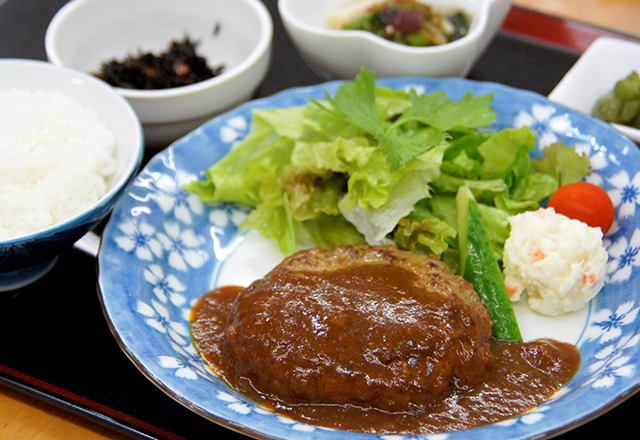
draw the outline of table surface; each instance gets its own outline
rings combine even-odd
[[[164,394],[141,374],[118,347],[104,319],[95,290],[96,269],[94,258],[75,249],[62,255],[52,272],[32,286],[0,296],[0,438],[24,440],[79,438],[89,440],[121,440],[133,438],[192,440],[223,435],[227,438],[246,438],[206,420],[186,409]],[[636,0],[514,0],[515,6],[498,36],[470,74],[471,79],[494,81],[547,95],[595,37],[612,32],[640,39],[640,2]],[[45,59],[43,39],[48,21],[67,0],[0,0],[0,58],[20,58]],[[268,96],[285,88],[315,84],[322,81],[303,62],[285,35],[275,9],[275,0],[264,0],[273,15],[275,28],[275,47],[273,68],[256,96]],[[640,396],[635,395],[595,420],[557,437],[563,440],[577,439],[589,435],[620,433],[631,427]],[[78,328],[87,328],[86,342],[95,347],[78,357],[78,351],[85,341],[77,341],[75,333],[73,347],[64,338]],[[511,69],[499,69],[500,61],[510,60]],[[65,289],[65,295],[51,295],[57,289]],[[150,149],[148,158],[156,152]]]
[[[620,32],[640,38],[640,0],[513,0],[514,5],[554,16],[572,20],[595,26]]]

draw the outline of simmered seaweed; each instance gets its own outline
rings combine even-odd
[[[182,41],[172,41],[168,50],[158,55],[151,53],[142,53],[137,57],[129,56],[121,62],[114,59],[102,64],[102,69],[96,76],[113,86],[130,89],[137,89],[144,90],[173,88],[192,84],[212,78],[221,74],[224,69],[224,64],[211,68],[205,58],[196,53],[196,44],[187,37]]]

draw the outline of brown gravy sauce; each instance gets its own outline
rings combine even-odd
[[[388,411],[373,407],[364,407],[348,403],[342,404],[295,401],[259,391],[260,380],[254,377],[237,377],[237,366],[233,357],[229,356],[228,337],[230,314],[238,315],[236,300],[243,288],[238,286],[222,286],[204,295],[194,306],[191,317],[192,336],[199,352],[215,373],[233,388],[274,411],[297,420],[332,428],[377,434],[396,433],[424,434],[459,430],[494,423],[530,410],[549,398],[569,381],[578,370],[581,356],[576,346],[551,340],[539,340],[523,343],[490,340],[489,345],[496,362],[483,379],[473,385],[463,384],[455,378],[446,392],[422,404],[411,404],[401,411]],[[360,288],[351,275],[312,274],[309,283],[329,282],[340,287],[342,296],[358,295]],[[406,289],[412,289],[398,278],[402,273],[377,266],[365,270],[376,270],[376,277],[394,278]],[[365,333],[370,330],[359,326],[348,331]],[[295,305],[285,303],[277,307],[285,308]],[[262,353],[250,353],[249,356],[261,357]],[[309,316],[319,311],[310,311]]]

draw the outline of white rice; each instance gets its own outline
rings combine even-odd
[[[46,228],[68,219],[96,202],[108,190],[106,179],[115,172],[116,163],[114,158],[115,144],[114,135],[92,110],[59,93],[29,92],[18,90],[0,91],[0,240],[17,238]]]

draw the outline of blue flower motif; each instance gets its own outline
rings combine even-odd
[[[174,222],[168,222],[164,224],[165,233],[158,233],[158,239],[168,253],[168,262],[171,267],[183,272],[190,268],[199,268],[206,262],[208,255],[205,251],[197,249],[202,245],[203,240],[199,237],[190,229],[182,230],[179,224]]]
[[[135,254],[139,259],[147,261],[153,260],[154,256],[158,258],[162,258],[164,251],[162,245],[154,236],[156,232],[154,227],[144,222],[137,223],[132,220],[128,220],[119,224],[118,228],[124,235],[115,236],[114,240],[118,246],[126,252]]]
[[[186,287],[178,278],[173,275],[169,275],[165,276],[164,271],[161,265],[153,264],[143,271],[144,279],[152,285],[152,290],[158,299],[165,303],[169,300],[176,306],[182,306],[186,301],[186,297],[181,293],[186,291]]]
[[[316,431],[316,426],[310,424],[304,423],[299,422],[290,418],[278,414],[277,418],[281,423],[289,425],[292,430],[295,431],[310,433]]]
[[[241,116],[237,116],[228,120],[226,124],[220,130],[220,137],[222,142],[229,144],[233,144],[238,142],[243,139],[247,132],[249,128],[249,124],[245,118]]]
[[[634,306],[634,302],[627,302],[618,306],[615,311],[605,308],[599,310],[594,313],[593,321],[585,332],[585,336],[591,340],[596,339],[600,339],[600,343],[605,343],[618,338],[622,335],[622,327],[633,323],[637,319],[640,308]]]
[[[209,376],[208,372],[203,369],[201,359],[193,347],[189,345],[185,346],[179,345],[172,342],[171,345],[178,355],[177,357],[165,355],[158,356],[159,363],[163,368],[172,369],[176,377],[192,380],[196,379],[200,376]]]
[[[149,191],[145,199],[152,199],[165,214],[173,213],[175,218],[186,224],[192,224],[193,216],[201,215],[204,211],[204,204],[201,199],[197,194],[187,192],[184,188],[185,185],[197,179],[195,175],[177,170],[173,176],[168,174],[160,173],[155,173],[149,178],[145,178],[141,176],[134,182],[135,186],[146,188]]]
[[[630,278],[633,268],[640,266],[640,256],[638,255],[640,251],[640,229],[636,229],[632,235],[630,240],[623,236],[609,246],[607,250],[611,259],[608,264],[607,272],[609,276],[609,282],[625,282]]]
[[[250,413],[254,407],[228,393],[224,392],[218,392],[217,398],[225,403],[228,408],[240,414],[246,415]]]
[[[632,217],[635,213],[635,206],[640,203],[640,173],[636,173],[633,178],[630,178],[627,172],[623,170],[609,178],[608,181],[615,189],[608,191],[608,193],[616,207],[618,207],[618,217],[622,220]]]
[[[189,364],[184,361],[184,357],[160,356],[158,357],[160,365],[164,368],[175,370],[174,374],[178,377],[185,379],[194,380],[198,377],[196,373],[191,369]]]
[[[636,335],[628,335],[621,338],[617,344],[611,344],[606,346],[594,356],[597,361],[587,367],[592,376],[585,385],[590,383],[592,388],[609,388],[613,386],[617,380],[632,376],[635,371],[635,365],[630,362],[630,356],[622,356],[626,350],[637,345],[640,340],[640,336]]]
[[[609,159],[607,158],[606,151],[602,149],[585,142],[578,142],[573,145],[575,149],[576,153],[589,157],[590,167],[592,172],[585,176],[585,180],[593,184],[600,186],[604,186],[604,181],[602,177],[598,172],[608,167],[609,165]]]
[[[549,409],[549,405],[542,405],[536,407],[530,411],[523,414],[518,417],[506,420],[514,420],[520,423],[527,425],[532,425],[541,422],[545,417],[545,412]]]
[[[520,128],[524,126],[528,126],[537,134],[539,147],[543,148],[559,141],[559,135],[565,134],[571,130],[571,122],[566,114],[555,115],[556,111],[554,107],[545,105],[533,104],[530,113],[523,111],[519,112],[515,119],[513,124],[515,128]]]
[[[152,299],[149,304],[139,300],[136,305],[136,312],[146,317],[145,323],[161,333],[168,334],[172,340],[181,345],[187,345],[189,342],[190,334],[188,326],[179,321],[172,320],[170,312],[166,307],[159,302]]]
[[[211,210],[209,214],[209,220],[211,224],[223,229],[226,229],[230,224],[238,228],[247,217],[249,210],[245,209],[233,204],[220,204]]]

